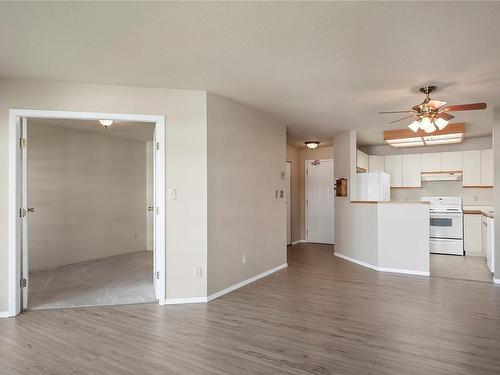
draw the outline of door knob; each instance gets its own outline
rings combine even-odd
[[[31,213],[35,212],[35,208],[31,207],[30,208],[29,207],[27,211],[29,212],[27,213]]]

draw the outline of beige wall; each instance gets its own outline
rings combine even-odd
[[[29,206],[37,210],[29,216],[29,260],[30,270],[50,269],[58,266],[125,253],[146,250],[146,142],[47,125],[37,124],[36,121],[28,120],[28,192]]]
[[[285,171],[286,153],[286,133],[285,126],[269,116],[227,99],[208,93],[207,105],[208,111],[208,295],[286,263],[286,216],[285,199],[275,197],[275,190],[285,190],[285,181],[280,174]],[[242,255],[246,255],[247,263],[242,263]]]
[[[300,200],[300,164],[299,149],[291,145],[287,145],[286,152],[287,161],[291,162],[291,193],[292,237],[292,242],[301,241],[300,227],[301,223]]]
[[[8,227],[7,223],[8,209],[8,110],[12,108],[77,111],[164,115],[166,119],[166,175],[167,187],[177,187],[177,201],[167,201],[166,226],[166,288],[167,298],[206,296],[207,279],[204,271],[201,277],[196,277],[196,267],[202,267],[206,271],[207,243],[207,158],[206,91],[176,90],[122,86],[82,84],[60,82],[13,79],[0,79],[0,311],[7,311],[8,285]]]
[[[327,159],[333,159],[333,147],[329,146],[330,147],[319,147],[313,150],[305,148],[299,150],[299,160],[300,190],[300,235],[302,240],[305,240],[305,217],[306,213],[305,204],[305,164],[306,160]]]

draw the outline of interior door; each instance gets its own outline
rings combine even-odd
[[[29,208],[28,195],[28,164],[27,141],[28,137],[27,130],[27,118],[20,118],[20,122],[21,136],[20,140],[21,172],[20,176],[21,180],[21,203],[20,207],[21,229],[21,301],[22,310],[27,309],[28,305],[29,270],[29,263],[28,258],[29,254],[28,249],[28,219],[29,215],[33,210],[33,208]]]
[[[306,239],[308,242],[329,244],[333,244],[334,240],[333,232],[334,208],[334,183],[333,160],[323,160],[319,161],[306,161]]]
[[[286,201],[287,219],[287,245],[291,245],[292,243],[292,224],[291,201],[291,162],[286,161],[286,166],[286,188],[285,186],[286,192],[285,197]]]

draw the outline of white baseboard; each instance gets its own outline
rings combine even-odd
[[[243,281],[234,285],[219,291],[208,296],[208,301],[211,301],[215,299],[233,291],[242,287],[258,280],[280,270],[288,266],[287,262],[281,265],[269,270],[250,278]]]
[[[430,272],[420,271],[401,269],[381,267],[375,266],[366,262],[358,260],[340,253],[335,252],[334,255],[338,257],[357,264],[377,271],[382,272],[386,272],[406,274],[416,275],[423,276],[430,276]]]
[[[500,279],[498,279],[494,278],[493,280],[495,284],[500,284]]]
[[[9,311],[0,311],[0,318],[6,318],[10,316]]]
[[[166,305],[183,304],[206,303],[224,295],[242,287],[260,279],[267,276],[288,266],[288,264],[286,263],[272,269],[255,276],[229,287],[212,294],[207,297],[199,297],[177,298],[168,298],[164,301]]]
[[[307,241],[303,240],[300,240],[292,242],[292,245],[295,245],[300,243],[304,243]]]
[[[167,298],[165,301],[165,305],[180,304],[189,304],[200,303],[204,303],[208,302],[207,297],[190,297],[186,298]]]

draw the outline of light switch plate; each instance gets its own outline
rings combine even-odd
[[[168,188],[167,191],[167,195],[169,200],[177,200],[177,193],[176,188]]]

